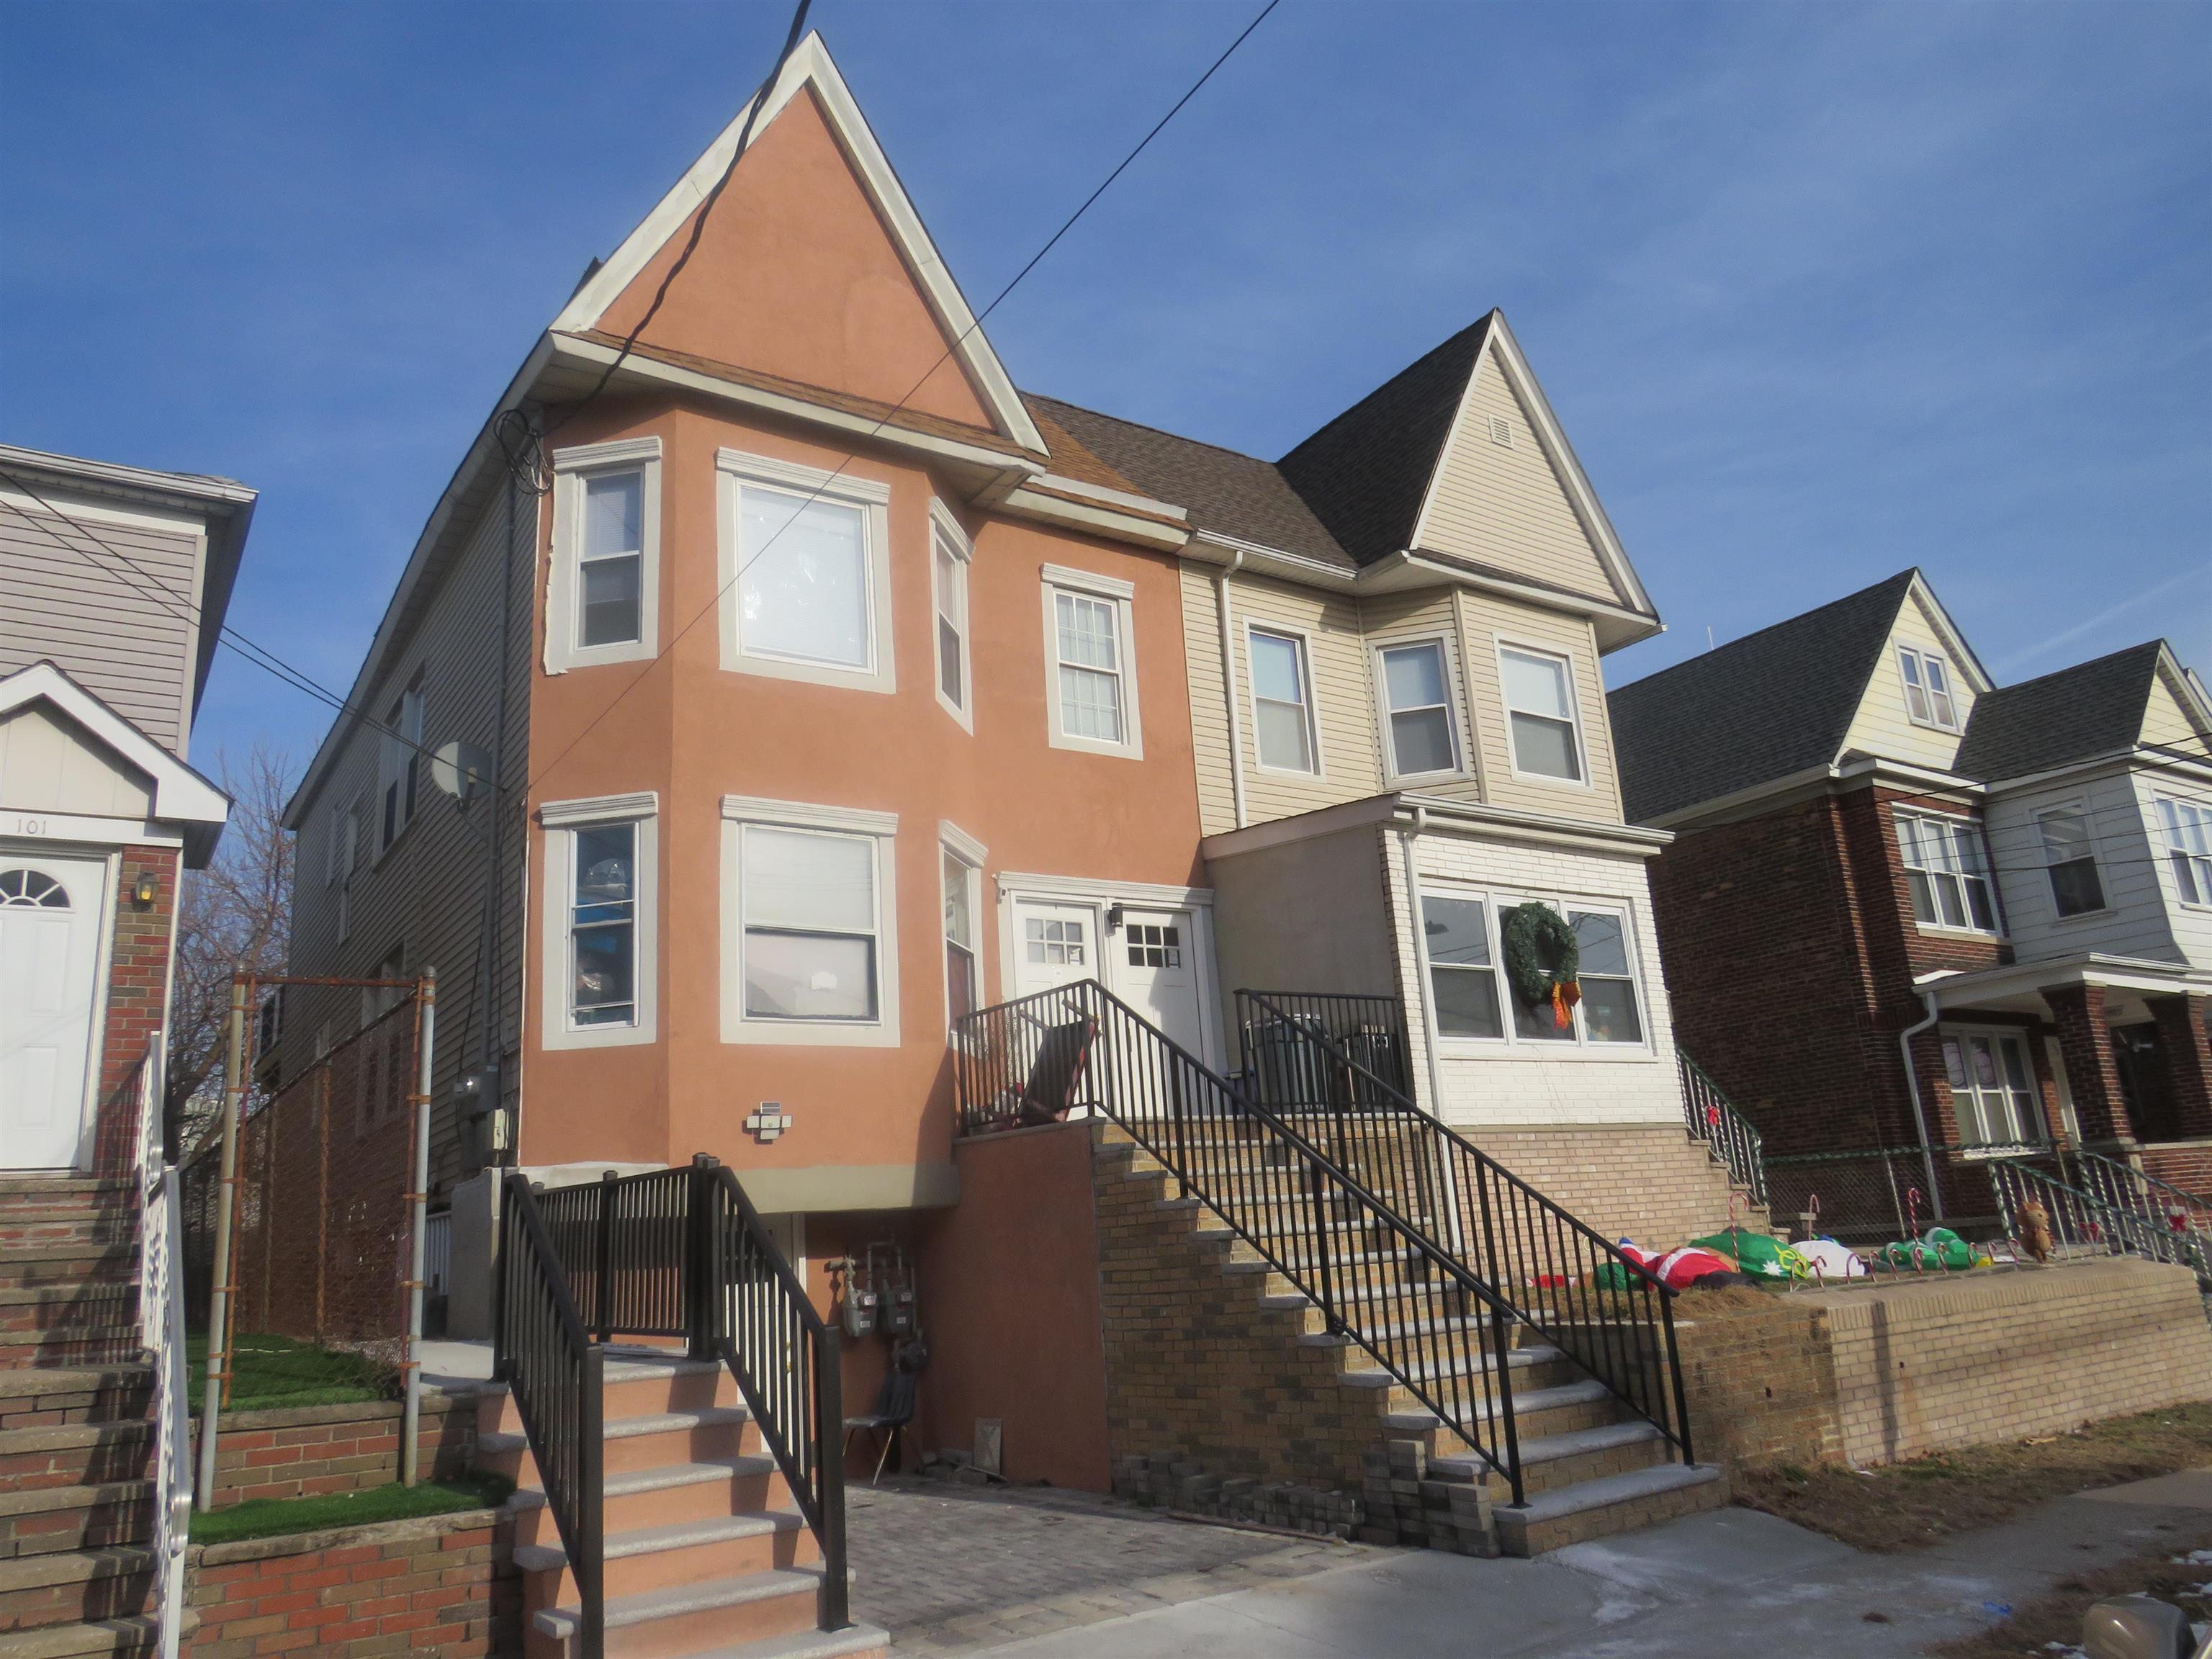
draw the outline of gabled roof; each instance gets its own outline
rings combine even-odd
[[[1736,640],[1611,692],[1607,698],[1626,817],[1632,823],[1649,823],[1689,807],[1835,761],[1897,617],[1920,574],[1911,568],[1863,590]]]
[[[2018,777],[2104,755],[2129,751],[2136,748],[2166,647],[2163,641],[2152,641],[2014,685],[1987,692],[1976,701],[1953,768],[1963,775],[1990,781]]]

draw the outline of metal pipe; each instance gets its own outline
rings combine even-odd
[[[198,1461],[197,1506],[204,1512],[213,1507],[216,1443],[222,1397],[231,1363],[231,1346],[228,1335],[233,1256],[232,1237],[237,1164],[240,1103],[244,1091],[245,1034],[250,982],[241,965],[234,971],[232,988],[218,1187],[215,1255],[210,1291],[208,1352]]]
[[[1927,1018],[1899,1032],[1900,1052],[1927,1181],[1933,1220],[1944,1220],[1942,1194],[1937,1182],[1931,1144],[1911,1047],[1912,1038],[1935,1026],[1941,1018],[1936,992],[1931,988],[1923,993]]]
[[[414,1486],[419,1479],[419,1427],[421,1397],[421,1342],[422,1334],[430,1133],[430,1107],[434,1048],[436,969],[426,966],[417,988],[420,1039],[415,1105],[411,1188],[408,1195],[411,1212],[406,1347],[403,1360],[405,1391],[401,1446],[403,1485]]]
[[[1240,549],[1233,553],[1229,563],[1216,572],[1214,580],[1231,757],[1234,824],[1238,830],[1247,826],[1248,815],[1242,755],[1240,700],[1236,688],[1232,624],[1230,618],[1228,583],[1243,564],[1246,554]]]

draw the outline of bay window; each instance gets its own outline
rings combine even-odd
[[[2039,836],[2056,914],[2061,919],[2103,910],[2105,905],[2088,816],[2078,808],[2066,807],[2045,811],[2038,818]]]
[[[1987,1147],[2017,1146],[2045,1139],[2036,1081],[2021,1036],[2012,1032],[1955,1030],[1946,1026],[1941,1044],[1961,1139],[1967,1146]]]
[[[892,855],[896,820],[893,814],[727,796],[725,799],[721,1036],[726,1042],[896,1044],[897,986]]]
[[[1611,1048],[1642,1048],[1647,1042],[1639,982],[1626,909],[1549,897],[1525,898],[1438,889],[1422,894],[1423,949],[1427,962],[1432,1019],[1441,1040],[1474,1039],[1598,1051]],[[1541,903],[1565,916],[1577,939],[1581,998],[1563,1028],[1550,1000],[1528,1003],[1516,993],[1504,969],[1507,919],[1520,904]]]
[[[970,659],[969,590],[972,550],[965,535],[944,504],[933,500],[931,506],[933,604],[938,701],[962,726],[972,731],[972,666]]]
[[[861,690],[894,690],[889,605],[887,508],[890,486],[874,480],[726,450],[719,451],[722,663],[726,669]]]
[[[978,939],[978,920],[981,908],[980,878],[984,855],[983,847],[949,822],[940,823],[940,862],[948,1024],[954,1023],[981,1006],[983,998]]]
[[[1552,655],[1510,647],[1499,647],[1501,682],[1516,774],[1580,783],[1583,777],[1580,736],[1566,659]]]
[[[1435,1018],[1440,1036],[1495,1039],[1504,1036],[1499,975],[1491,944],[1488,905],[1483,899],[1430,894],[1423,896],[1422,914]]]
[[[1382,648],[1377,654],[1391,773],[1399,779],[1459,771],[1460,763],[1449,693],[1450,681],[1443,641],[1432,640]]]
[[[651,791],[632,794],[544,803],[538,811],[546,832],[544,938],[544,1042],[550,1048],[641,1043],[654,1041],[656,991],[657,795]]]
[[[1978,827],[1969,820],[1900,812],[1894,813],[1897,834],[1916,917],[1920,925],[1988,933],[1997,932],[1994,899]]]
[[[2212,805],[2176,798],[2159,797],[2156,805],[2168,861],[2181,902],[2191,905],[2212,905]]]
[[[555,452],[552,562],[549,581],[545,667],[550,674],[601,664],[650,659],[658,647],[659,503],[661,443],[657,436],[568,447]]]

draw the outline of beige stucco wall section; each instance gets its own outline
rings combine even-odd
[[[1613,582],[1571,501],[1565,485],[1536,433],[1528,409],[1507,378],[1495,345],[1482,356],[1414,535],[1417,547],[1457,556],[1614,604],[1627,602]],[[1503,421],[1511,441],[1500,445],[1492,436],[1492,420]]]
[[[1915,593],[1902,606],[1846,736],[1844,748],[1947,770],[1954,761],[1960,735],[1913,723],[1909,716],[1897,650],[1905,644],[1943,657],[1950,675],[1960,732],[1965,727],[1975,698],[1958,661]]]
[[[143,819],[153,811],[152,781],[50,704],[35,702],[0,720],[0,797],[9,807],[28,811]]]
[[[1595,635],[1589,620],[1468,590],[1456,594],[1457,617],[1478,742],[1485,799],[1492,805],[1577,819],[1619,823],[1623,818]],[[1569,660],[1586,772],[1583,784],[1516,774],[1512,763],[1498,654],[1500,644],[1523,646]]]

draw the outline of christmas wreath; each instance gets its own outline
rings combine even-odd
[[[1550,906],[1531,902],[1508,910],[1502,917],[1504,963],[1509,980],[1516,994],[1529,1006],[1550,1003],[1555,1028],[1565,1030],[1571,1024],[1571,1008],[1582,999],[1578,981],[1579,951],[1575,934],[1565,919]]]

